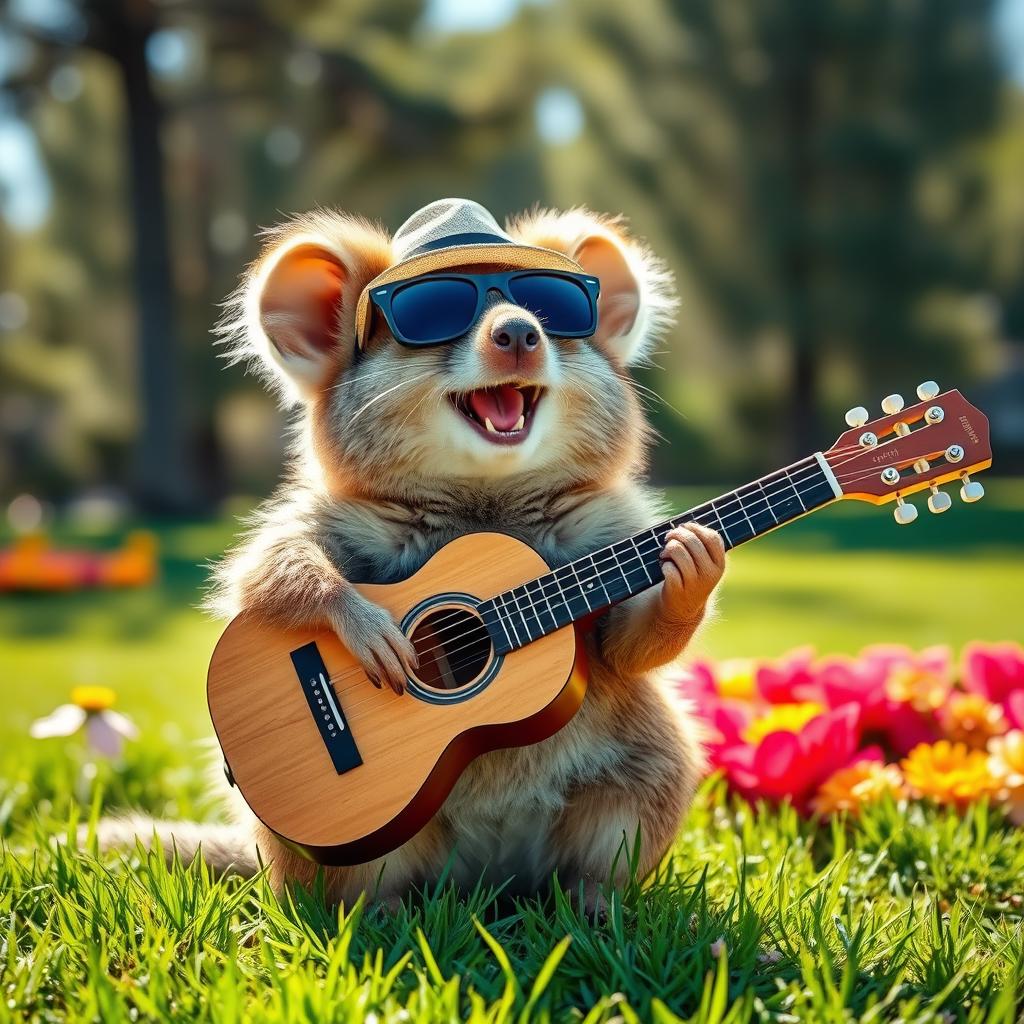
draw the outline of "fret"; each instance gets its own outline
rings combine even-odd
[[[591,579],[585,586],[580,576],[576,566],[576,561],[569,563],[580,589],[588,606],[588,611],[594,611],[596,606],[591,603],[591,596],[597,596],[594,593],[594,583]]]
[[[561,567],[554,572],[553,576],[562,594],[572,621],[592,611],[593,607],[588,600],[570,563]],[[580,600],[584,606],[579,612],[573,604]],[[575,590],[575,594],[571,591]]]
[[[773,507],[772,502],[767,493],[761,480],[758,480],[757,484],[764,499],[769,513],[771,515],[775,525],[779,525],[779,520]]]
[[[544,608],[552,622],[554,628],[559,628],[571,620],[565,618],[566,609],[563,596],[552,573],[539,578],[541,596],[544,604]],[[554,583],[558,593],[549,595],[547,588],[548,581]],[[561,615],[556,614],[556,609],[561,611]]]
[[[504,596],[500,594],[494,598],[484,603],[480,606],[481,615],[485,623],[487,623],[486,611],[492,611],[496,622],[500,623],[502,631],[501,636],[492,630],[491,634],[497,649],[501,650],[502,653],[516,649],[519,645],[517,637],[504,609]],[[502,645],[502,635],[504,636],[504,641],[507,646]]]
[[[546,576],[539,578],[524,585],[527,597],[530,601],[542,632],[547,632],[549,628],[544,625],[543,616],[545,612],[552,623],[551,629],[557,629],[560,625],[555,618],[543,586]]]
[[[589,556],[590,564],[604,593],[607,603],[610,604],[614,601],[604,582],[601,571],[599,570],[593,554]]]
[[[530,641],[538,638],[545,633],[540,621],[538,613],[533,601],[529,596],[526,585],[514,588],[511,592],[517,608],[521,616],[524,627]],[[533,623],[531,624],[531,614]]]
[[[626,586],[626,591],[628,595],[632,590],[631,584],[619,556],[617,549],[619,545],[618,544],[611,546],[611,556],[615,566],[621,575]]]
[[[716,499],[713,504],[720,519],[724,521],[723,525],[728,524],[728,537],[730,546],[734,547],[758,535],[746,513],[741,500],[735,491],[726,496],[729,504],[723,504],[721,499]]]
[[[529,642],[532,638],[526,630],[526,623],[519,608],[519,603],[516,599],[515,590],[506,590],[505,597],[511,599],[504,602],[506,608],[509,612],[509,625],[515,635],[516,643],[519,647]],[[516,625],[516,617],[520,621]],[[526,640],[522,639],[525,634]]]
[[[495,599],[481,603],[478,608],[481,618],[493,639],[499,654],[515,649],[505,618],[499,611]],[[496,624],[500,625],[502,633],[498,634],[492,627]],[[500,647],[502,634],[504,636],[505,648]],[[488,618],[488,612],[494,617],[490,621]]]
[[[795,496],[801,507],[802,511],[807,511],[806,506],[788,470],[781,471],[785,474],[788,485],[793,491]]]
[[[778,524],[768,503],[764,498],[758,483],[744,487],[737,491],[738,497],[744,508],[744,512],[754,531],[755,536],[765,533]]]
[[[783,470],[767,479],[768,483],[774,487],[771,491],[765,488],[766,493],[771,495],[772,513],[776,521],[776,525],[780,525],[802,515],[806,509],[787,471]]]
[[[637,564],[635,569],[631,568],[631,571],[641,571],[645,574],[648,585],[655,582],[648,567],[647,561],[647,557],[640,549],[634,537],[629,537],[628,542],[634,550]]]
[[[715,516],[718,526],[718,531],[722,536],[727,549],[735,546],[735,545],[723,521],[720,513],[715,502],[712,501],[708,503]]]

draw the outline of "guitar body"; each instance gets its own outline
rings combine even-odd
[[[325,865],[364,864],[411,839],[439,809],[468,761],[489,750],[532,743],[549,737],[569,721],[581,705],[586,690],[582,651],[570,625],[509,653],[496,656],[474,604],[546,573],[548,566],[532,548],[503,534],[469,534],[448,544],[409,579],[392,585],[359,585],[364,596],[391,612],[417,647],[421,665],[404,696],[373,685],[334,633],[275,629],[248,612],[233,619],[215,649],[208,676],[208,705],[230,775],[253,812],[285,842]]]

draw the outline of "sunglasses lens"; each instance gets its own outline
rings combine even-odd
[[[594,304],[588,292],[578,283],[569,279],[547,274],[538,273],[515,277],[509,281],[509,290],[516,302],[532,312],[539,319],[547,334],[555,336],[566,334],[583,335],[597,328]]]
[[[394,293],[391,298],[391,316],[397,331],[413,344],[430,344],[452,339],[466,332],[473,323],[477,305],[477,287],[468,281],[448,279],[433,279],[414,282]]]

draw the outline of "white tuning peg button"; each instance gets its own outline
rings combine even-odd
[[[906,525],[916,520],[918,515],[917,510],[915,506],[904,501],[900,498],[897,498],[897,504],[894,510],[894,518],[897,523],[901,525]]]
[[[869,416],[868,410],[862,406],[858,406],[847,411],[845,415],[845,421],[847,425],[853,428],[860,427],[867,423]]]
[[[904,400],[900,394],[892,394],[884,398],[881,403],[881,407],[884,413],[888,415],[892,415],[898,413],[904,409]]]
[[[928,499],[927,504],[930,511],[935,514],[939,514],[946,511],[951,507],[952,501],[948,493],[940,491],[936,485],[932,483],[931,488],[932,493]]]
[[[929,380],[921,383],[917,388],[917,396],[922,401],[928,401],[934,398],[938,395],[940,390],[938,384],[934,381]]]
[[[968,475],[964,474],[962,478],[963,482],[960,492],[961,499],[966,503],[972,503],[981,499],[985,493],[983,486],[979,483],[971,480]]]

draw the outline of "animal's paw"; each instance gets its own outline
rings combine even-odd
[[[413,674],[417,666],[417,655],[411,642],[401,630],[389,612],[368,600],[353,589],[340,599],[330,613],[331,624],[346,647],[359,662],[369,678],[379,689],[385,681],[398,695],[404,692],[407,676]]]
[[[689,523],[669,531],[661,557],[664,582],[661,594],[661,613],[666,622],[691,623],[700,617],[711,594],[723,575],[725,566],[725,549],[721,538],[717,532],[699,524]]]

